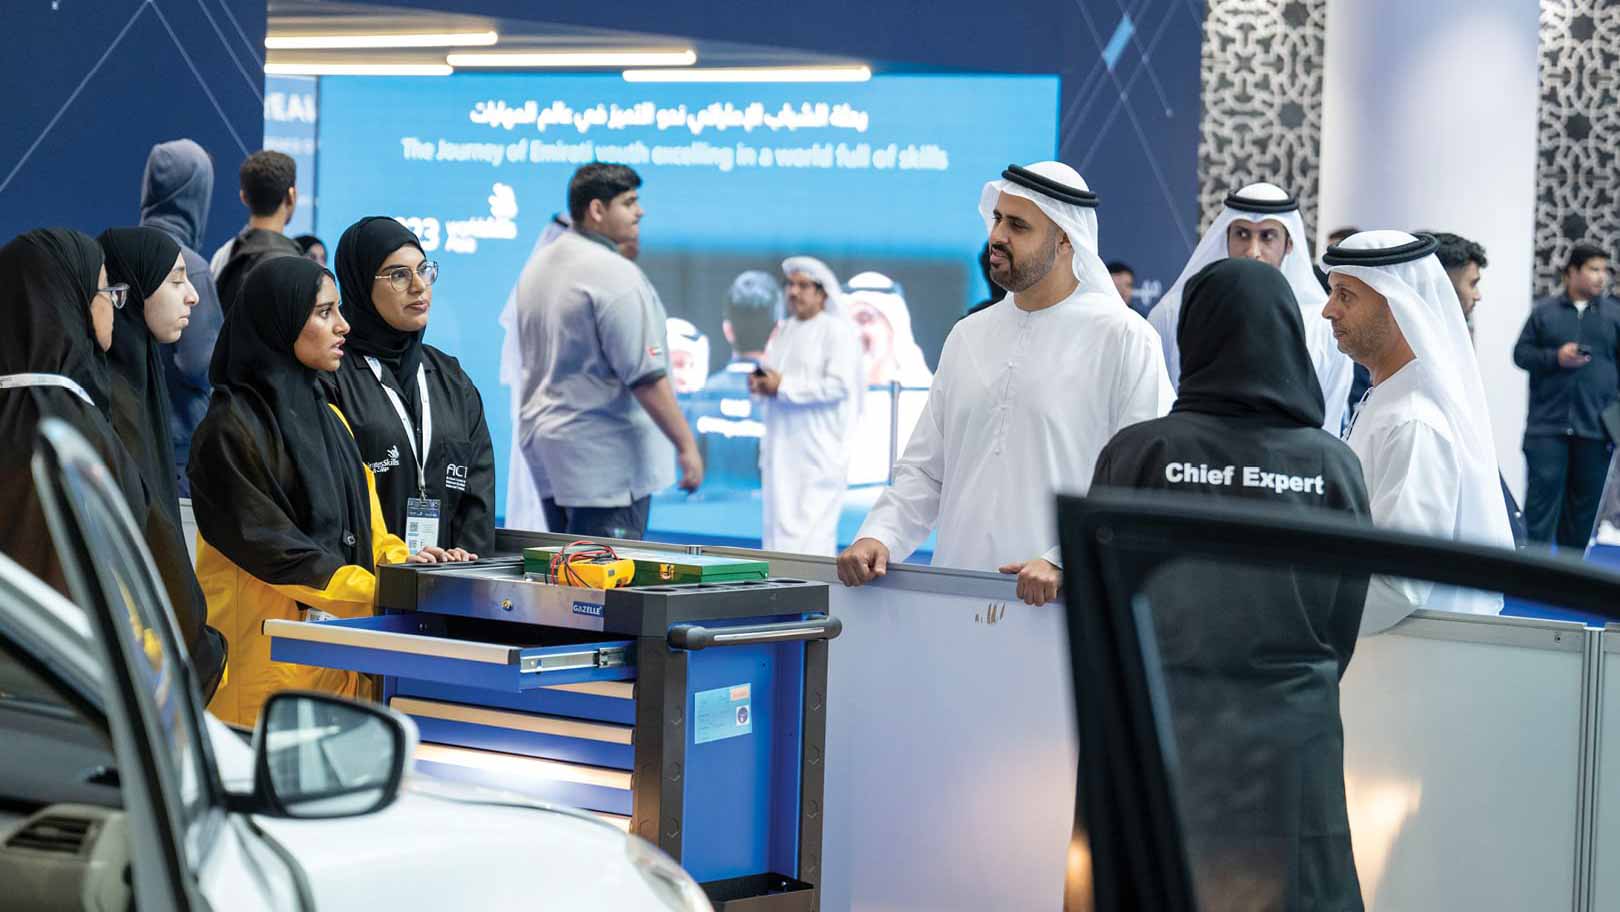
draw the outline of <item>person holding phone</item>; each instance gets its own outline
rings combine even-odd
[[[1575,245],[1566,261],[1562,292],[1537,301],[1514,349],[1514,362],[1529,373],[1530,401],[1523,444],[1528,473],[1524,511],[1529,540],[1583,551],[1590,536],[1613,447],[1600,416],[1616,401],[1620,380],[1617,350],[1620,345],[1620,303],[1608,296],[1609,256],[1602,248],[1582,242]]]
[[[731,280],[722,303],[722,333],[729,350],[728,362],[705,378],[701,394],[682,402],[682,409],[698,443],[705,472],[705,486],[712,491],[753,492],[763,489],[760,462],[763,404],[753,399],[749,390],[750,378],[759,373],[767,345],[783,313],[785,295],[779,278],[762,270],[745,270]]]
[[[825,263],[813,257],[795,256],[783,261],[784,288],[791,313],[768,342],[763,362],[751,373],[750,392],[762,402],[765,432],[760,451],[763,503],[762,541],[764,550],[833,556],[837,549],[837,527],[848,482],[852,434],[863,391],[861,334],[846,314],[838,278]]]

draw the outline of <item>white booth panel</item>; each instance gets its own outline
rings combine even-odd
[[[1620,908],[1620,629],[1605,632],[1602,659],[1602,692],[1599,716],[1601,753],[1598,758],[1595,805],[1596,829],[1592,909],[1607,910]]]
[[[1342,704],[1346,749],[1346,782],[1358,869],[1370,912],[1448,909],[1511,910],[1571,908],[1574,893],[1580,757],[1582,738],[1583,632],[1579,625],[1422,612],[1387,633],[1361,640],[1344,682]]]
[[[918,576],[907,583],[943,583],[942,591],[928,592],[883,585],[855,590],[834,586],[830,606],[845,628],[830,650],[823,905],[824,909],[915,910],[1060,909],[1064,866],[1072,824],[1076,748],[1062,605],[1033,608],[1009,600],[1012,586],[1004,581]],[[959,594],[988,588],[990,594]]]

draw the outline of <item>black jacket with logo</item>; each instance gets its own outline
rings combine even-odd
[[[421,357],[431,404],[433,434],[426,467],[427,497],[440,500],[439,547],[460,547],[486,557],[494,551],[495,468],[493,450],[479,391],[455,358],[424,344]],[[412,448],[394,406],[363,357],[347,352],[338,371],[323,378],[329,396],[349,421],[364,462],[372,468],[388,530],[404,538],[408,500],[419,496]],[[403,390],[385,367],[381,380],[398,393],[413,422],[413,435],[420,441],[421,412],[416,382],[408,382]]]
[[[1132,592],[1148,610],[1164,681],[1179,770],[1178,798],[1201,910],[1359,910],[1363,908],[1348,819],[1339,685],[1357,642],[1369,578],[1322,563],[1303,566],[1175,555],[1176,542],[1142,543],[1142,555],[1168,558]],[[1327,511],[1368,523],[1370,511],[1362,467],[1349,446],[1319,428],[1326,411],[1296,302],[1282,273],[1257,262],[1233,258],[1209,266],[1187,283],[1178,335],[1183,374],[1172,413],[1122,429],[1099,453],[1091,491],[1112,487],[1174,491],[1187,496],[1243,499],[1294,511]]]

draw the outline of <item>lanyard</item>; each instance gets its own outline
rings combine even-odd
[[[1372,393],[1375,387],[1369,386],[1357,403],[1342,433],[1341,439],[1348,442],[1355,425],[1361,414],[1361,412]]]
[[[416,465],[420,496],[426,498],[425,468],[432,437],[431,403],[425,378],[425,368],[420,365],[416,376],[422,415],[422,443],[419,447],[406,406],[395,391],[382,382],[382,366],[375,357],[366,356],[366,361],[376,379],[391,402],[404,428]]]
[[[87,404],[95,408],[95,403],[85,390],[78,383],[67,377],[55,374],[37,373],[19,373],[0,376],[0,389],[8,389],[30,387],[58,387],[72,392]]]

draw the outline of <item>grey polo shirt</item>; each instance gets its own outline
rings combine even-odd
[[[609,240],[571,230],[536,253],[526,265],[515,288],[517,329],[522,350],[521,406],[517,433],[542,495],[565,507],[617,507],[674,484],[674,449],[630,391],[667,374],[666,314],[657,294],[640,268],[620,254]]]

